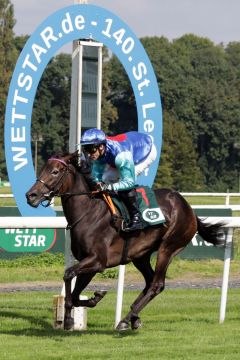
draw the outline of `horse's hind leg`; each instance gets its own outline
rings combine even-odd
[[[134,260],[133,263],[137,269],[141,272],[145,280],[146,285],[142,292],[140,293],[131,306],[131,310],[130,311],[118,324],[116,329],[121,331],[123,330],[127,330],[129,327],[129,320],[131,323],[131,327],[134,331],[135,330],[142,326],[141,325],[141,321],[139,317],[134,315],[132,311],[132,310],[136,305],[146,294],[153,280],[154,272],[151,266],[150,261],[150,254],[149,254],[139,259]]]
[[[97,273],[92,273],[88,274],[82,274],[77,276],[75,287],[72,293],[72,298],[73,306],[76,307],[82,306],[87,307],[95,307],[100,300],[106,295],[107,291],[103,291],[103,290],[94,292],[94,297],[91,298],[87,300],[81,300],[80,301],[79,296],[81,293],[86,287],[95,275]]]
[[[131,310],[128,315],[129,319],[139,318],[138,314],[154,297],[164,290],[165,284],[165,278],[168,266],[173,258],[181,249],[174,251],[169,248],[165,248],[164,246],[160,246],[157,257],[156,267],[152,282],[144,295],[139,297],[139,301],[135,301],[131,307]],[[119,330],[124,330],[124,328],[119,328]]]

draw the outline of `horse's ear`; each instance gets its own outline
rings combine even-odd
[[[65,161],[69,164],[71,163],[74,164],[76,163],[79,157],[79,152],[78,150],[73,153],[69,154],[65,157]]]
[[[81,163],[88,161],[87,160],[86,156],[84,152],[81,152],[79,156],[79,162],[81,166]]]
[[[91,172],[91,164],[90,159],[86,156],[84,152],[81,152],[79,156],[79,167],[81,170],[81,172],[86,174]]]
[[[78,150],[76,151],[75,152],[71,154],[71,160],[75,160],[74,161],[79,158],[80,154],[79,156],[79,151]]]

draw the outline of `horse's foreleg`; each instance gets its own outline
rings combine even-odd
[[[66,270],[64,276],[64,281],[73,279],[76,276],[84,274],[96,274],[97,272],[101,272],[105,270],[106,266],[106,260],[99,257],[94,254],[92,254],[82,260],[78,263],[67,269]]]
[[[95,307],[100,300],[106,295],[107,291],[103,291],[103,290],[94,292],[94,297],[93,297],[87,300],[81,300],[80,301],[79,296],[91,280],[94,277],[95,273],[89,273],[91,274],[86,274],[78,275],[77,278],[76,282],[75,287],[72,293],[72,298],[73,306],[76,307],[82,306],[83,307]]]
[[[65,307],[64,324],[64,328],[65,330],[69,330],[73,328],[74,323],[74,319],[71,316],[71,311],[73,306],[71,292],[71,280],[65,280]]]
[[[75,307],[87,307],[91,308],[95,307],[100,300],[106,295],[107,291],[105,290],[94,291],[94,297],[89,298],[91,299],[83,300],[77,300],[74,304]]]
[[[98,258],[94,254],[82,260],[77,264],[67,269],[64,274],[65,290],[66,294],[65,299],[65,310],[64,325],[64,329],[68,330],[72,328],[74,321],[71,315],[71,310],[73,306],[72,296],[71,291],[71,281],[75,276],[82,275],[84,279],[84,283],[91,280],[91,278],[98,272],[102,272],[105,268],[105,262]],[[96,303],[101,300],[105,293],[99,294],[97,293],[91,303]],[[81,287],[74,293],[75,299],[77,293]],[[82,302],[81,306],[85,306]],[[85,277],[84,275],[90,275]],[[79,297],[79,292],[78,295]]]

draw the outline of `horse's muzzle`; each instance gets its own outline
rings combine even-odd
[[[38,207],[41,201],[42,200],[38,197],[37,193],[33,192],[30,192],[30,191],[25,194],[27,201],[28,204],[33,207],[36,208]]]

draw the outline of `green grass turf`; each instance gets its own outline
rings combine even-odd
[[[116,298],[116,293],[111,290],[96,308],[88,310],[88,330],[83,332],[66,332],[52,329],[52,292],[21,292],[0,294],[0,302],[1,310],[0,319],[1,327],[0,338],[1,360],[34,360],[62,359],[73,360],[86,359],[137,360],[142,359],[181,360],[238,360],[240,356],[240,301],[240,289],[230,289],[228,297],[227,314],[224,324],[219,324],[220,289],[191,290],[174,289],[166,290],[149,304],[141,313],[143,328],[135,332],[129,331],[119,334],[114,329],[114,322]],[[127,312],[132,301],[137,295],[137,291],[125,291],[123,313]]]
[[[25,256],[10,260],[0,260],[0,278],[2,284],[7,283],[36,282],[57,281],[61,282],[63,277],[64,269],[64,261],[63,254],[56,255],[49,253],[41,253],[43,254],[32,256]],[[169,267],[167,274],[167,279],[176,280],[198,280],[205,279],[222,278],[223,270],[223,261],[218,259],[198,260],[183,260],[178,257],[175,257]],[[142,282],[143,278],[139,271],[131,264],[126,265],[125,281],[128,283]],[[103,273],[95,276],[92,282],[101,281],[111,281],[118,278],[118,267],[115,268],[108,269]],[[239,278],[240,276],[240,256],[237,252],[236,259],[231,261],[230,272],[230,277]],[[152,263],[154,269],[154,257]]]

